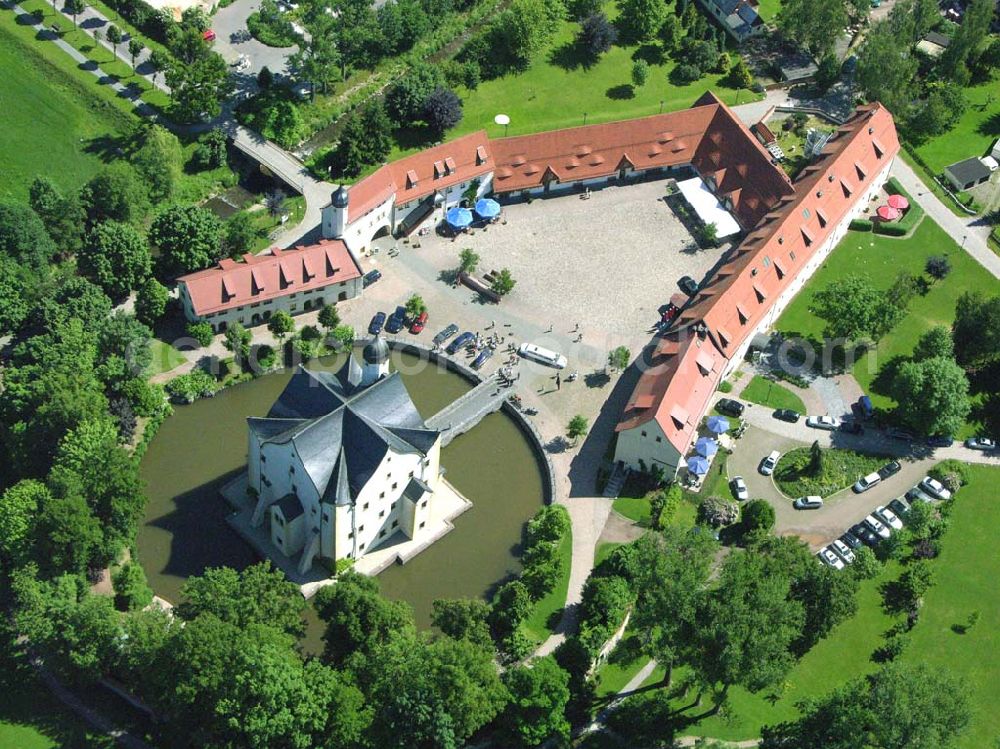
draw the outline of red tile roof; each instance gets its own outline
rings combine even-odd
[[[395,192],[397,204],[424,197],[442,189],[477,178],[493,170],[494,165],[490,156],[490,141],[485,131],[478,131],[389,163],[348,188],[350,222],[379,206]]]
[[[861,192],[870,186],[870,180],[897,154],[899,143],[891,114],[879,104],[860,106],[851,119],[838,129],[818,157],[795,182],[795,196],[786,196],[758,224],[703,287],[679,317],[679,330],[658,343],[654,350],[652,367],[642,374],[617,428],[619,432],[655,419],[679,452],[685,453],[726,366],[796,276],[852,208]],[[706,375],[704,352],[710,343],[719,360]],[[675,417],[677,413],[688,414],[682,427]]]
[[[225,311],[239,306],[263,301],[299,292],[322,288],[332,284],[359,278],[363,273],[342,240],[324,240],[317,244],[282,250],[274,247],[269,254],[246,254],[241,262],[229,259],[222,259],[216,267],[183,276],[177,280],[186,286],[195,312],[199,316]]]

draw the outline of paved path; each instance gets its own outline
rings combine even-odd
[[[1000,258],[989,246],[987,242],[991,228],[986,220],[978,216],[960,217],[953,213],[925,184],[906,162],[897,157],[891,169],[891,174],[897,178],[902,185],[925,211],[929,217],[937,223],[957,242],[963,245],[965,251],[996,278],[1000,279]]]

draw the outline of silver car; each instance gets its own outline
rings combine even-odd
[[[730,485],[733,494],[736,499],[742,501],[749,499],[749,493],[744,479],[740,476],[736,476],[731,480]]]
[[[797,498],[793,503],[793,507],[800,510],[815,509],[821,509],[823,506],[823,501],[822,497],[815,495],[808,496]]]
[[[951,492],[939,481],[927,475],[920,483],[919,487],[922,491],[940,500],[947,500],[951,498]]]
[[[834,431],[838,429],[839,425],[839,420],[833,417],[827,416],[811,416],[806,419],[806,425],[813,428],[830,431]]]
[[[845,564],[843,560],[827,547],[825,547],[819,551],[818,555],[821,561],[831,567],[838,570],[842,570],[845,568]]]
[[[866,526],[874,533],[884,540],[889,538],[891,534],[890,530],[884,525],[874,516],[874,515],[870,514],[863,520],[864,525]]]
[[[761,461],[759,470],[761,474],[768,476],[772,474],[780,457],[780,451],[773,451]]]
[[[997,444],[995,440],[984,437],[975,437],[966,440],[965,444],[966,448],[987,451],[992,451],[997,448]]]
[[[903,529],[903,522],[890,510],[882,505],[875,508],[875,509],[873,514],[891,528],[897,531]]]
[[[854,553],[849,546],[840,539],[836,539],[827,547],[831,549],[848,564],[852,564],[855,559]]]

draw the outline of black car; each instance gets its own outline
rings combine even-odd
[[[872,530],[862,523],[856,525],[851,527],[850,532],[868,546],[873,547],[877,546],[881,539]]]
[[[439,345],[443,343],[458,332],[459,328],[456,324],[450,324],[433,337],[433,343]]]
[[[852,434],[858,435],[863,434],[864,430],[863,426],[859,422],[849,419],[841,422],[839,428],[842,431]]]
[[[903,521],[905,515],[909,510],[909,505],[903,500],[898,498],[892,500],[888,503],[888,507]]]
[[[894,460],[881,467],[877,472],[880,478],[884,480],[898,473],[901,469],[899,462]]]
[[[381,279],[382,275],[379,270],[372,270],[366,274],[363,278],[363,287],[366,288]]]
[[[688,297],[693,296],[699,291],[699,284],[694,279],[689,276],[683,276],[678,282],[679,287]]]
[[[791,423],[797,423],[801,417],[801,416],[798,412],[791,409],[777,409],[773,414],[774,418]]]
[[[890,438],[905,441],[911,442],[915,439],[913,434],[903,429],[893,427],[888,429],[886,433]]]
[[[381,332],[386,319],[385,313],[380,311],[375,314],[372,318],[368,330],[371,335],[376,335]]]
[[[398,333],[403,327],[405,323],[406,313],[405,307],[397,306],[395,311],[385,324],[385,330],[389,333]]]
[[[726,398],[721,398],[716,404],[715,409],[721,413],[736,417],[740,417],[743,413],[745,409],[744,404],[734,400]]]
[[[847,530],[839,539],[854,551],[863,545],[860,539],[851,532]]]
[[[927,445],[933,447],[949,447],[953,445],[954,441],[953,437],[949,435],[936,435],[927,438]]]

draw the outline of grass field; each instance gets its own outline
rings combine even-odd
[[[741,397],[746,400],[756,404],[778,409],[791,409],[804,415],[806,409],[800,397],[786,387],[758,375],[755,375],[742,392]]]
[[[475,91],[461,90],[459,94],[463,100],[464,118],[449,136],[455,136],[486,127],[491,137],[504,136],[504,128],[493,123],[497,113],[507,114],[511,120],[507,134],[516,135],[580,125],[586,123],[596,123],[656,114],[661,110],[666,112],[689,107],[705,91],[712,90],[729,104],[756,100],[759,96],[746,90],[740,92],[720,85],[718,76],[712,74],[688,86],[675,86],[667,77],[676,64],[670,59],[652,63],[647,83],[635,90],[631,84],[631,67],[639,52],[636,46],[615,46],[594,64],[585,66],[573,43],[580,24],[568,21],[563,23],[550,46],[538,54],[526,72],[484,82]],[[606,4],[605,11],[611,19],[616,15],[615,4]]]
[[[774,21],[781,7],[781,0],[760,0],[758,8],[758,13],[765,22],[770,23]]]
[[[885,458],[861,454],[850,450],[840,449],[823,449],[822,454],[823,459],[822,468],[818,474],[814,475],[810,468],[811,459],[810,448],[803,447],[791,450],[782,455],[774,472],[774,480],[783,493],[791,497],[799,497],[809,495],[829,496],[851,485],[861,477],[875,471],[885,463]]]
[[[152,355],[152,361],[148,369],[148,374],[153,375],[171,371],[172,370],[187,360],[182,353],[166,342],[154,338],[150,342],[150,347]]]
[[[966,158],[986,155],[1000,134],[1000,81],[992,81],[979,85],[965,88],[964,92],[968,105],[956,127],[941,135],[931,139],[916,149],[918,153],[936,173],[940,173],[948,165]]]
[[[613,695],[622,690],[649,660],[646,656],[639,655],[635,651],[635,634],[628,630],[619,645],[597,671],[598,684],[597,689],[597,697],[604,697]],[[642,682],[642,686],[660,681],[664,678],[665,670],[662,666],[657,665],[653,672]]]
[[[75,69],[66,55],[52,45],[36,42],[30,29],[17,25],[10,11],[0,11],[0,69],[7,71],[0,79],[0,108],[4,113],[4,136],[0,143],[0,197],[25,200],[30,182],[40,173],[48,174],[62,189],[68,191],[78,188],[100,168],[103,144],[126,128],[131,117],[94,92],[102,88],[90,74]],[[66,71],[67,67],[79,75]]]
[[[551,592],[537,602],[531,614],[523,623],[523,628],[526,635],[534,641],[541,642],[548,638],[559,618],[566,602],[571,564],[572,552],[572,532],[568,532],[558,546],[558,555],[562,563],[563,574]]]
[[[979,291],[992,295],[1000,294],[1000,284],[966,253],[932,220],[924,220],[909,238],[897,239],[861,232],[850,232],[780,317],[775,327],[787,336],[799,336],[817,341],[821,340],[824,323],[809,310],[813,295],[835,280],[851,274],[861,274],[879,289],[888,288],[901,270],[921,276],[928,256],[946,254],[952,263],[952,272],[943,280],[934,282],[926,294],[913,299],[903,320],[867,355],[862,355],[853,365],[853,373],[864,391],[871,393],[875,407],[890,409],[896,404],[874,384],[880,369],[895,357],[909,356],[921,334],[935,325],[950,326],[954,319],[956,298],[965,291]],[[955,437],[967,437],[977,430],[971,423]]]

